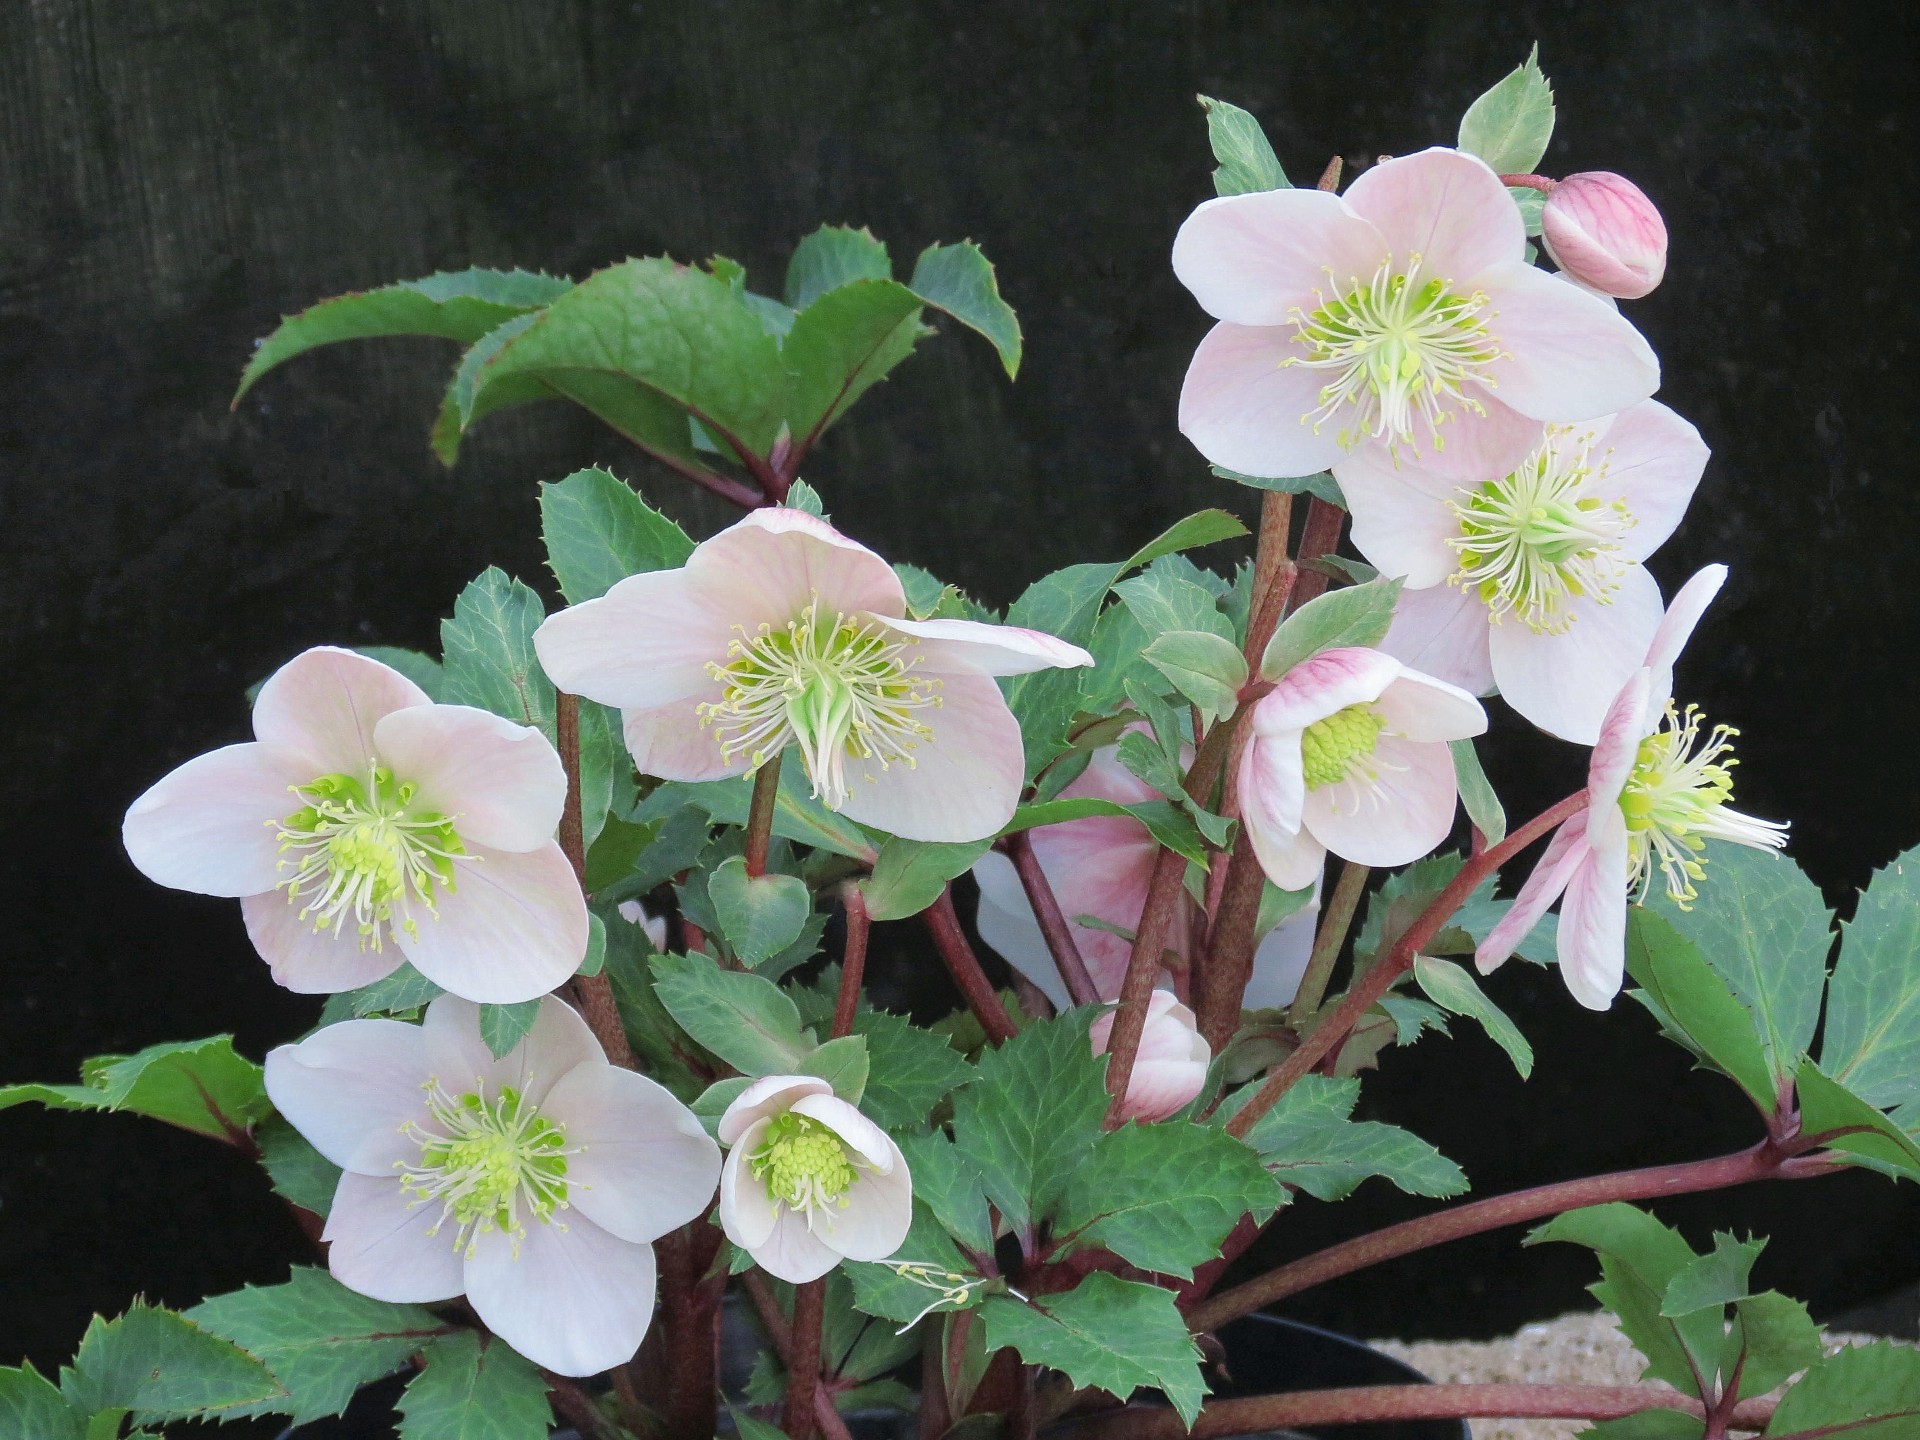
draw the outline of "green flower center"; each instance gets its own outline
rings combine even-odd
[[[397,1162],[403,1190],[415,1197],[411,1204],[439,1203],[443,1210],[428,1234],[437,1234],[449,1218],[456,1224],[455,1248],[470,1257],[479,1236],[498,1232],[514,1238],[516,1256],[528,1216],[546,1224],[568,1202],[567,1157],[584,1147],[567,1147],[564,1128],[540,1116],[519,1090],[505,1086],[491,1102],[480,1089],[454,1097],[433,1081],[428,1082],[428,1122],[409,1122],[405,1131],[420,1144],[420,1155],[413,1163]]]
[[[1536,633],[1563,634],[1576,618],[1569,601],[1582,596],[1609,604],[1630,564],[1617,557],[1621,539],[1636,521],[1622,500],[1606,501],[1583,493],[1591,480],[1605,473],[1605,464],[1590,464],[1591,433],[1576,438],[1564,427],[1552,427],[1542,445],[1517,469],[1500,480],[1487,482],[1449,502],[1459,521],[1459,534],[1446,542],[1457,552],[1461,566],[1448,582],[1472,590],[1489,608],[1495,621],[1511,612]]]
[[[364,777],[331,773],[293,790],[303,805],[277,823],[281,869],[294,872],[278,883],[316,932],[344,933],[350,925],[361,947],[379,951],[396,921],[408,935],[418,935],[415,905],[436,916],[439,894],[457,889],[455,861],[467,857],[451,818],[435,812],[412,809],[416,788],[375,763]]]
[[[711,725],[727,760],[746,753],[755,769],[790,743],[800,746],[815,797],[837,811],[847,802],[847,761],[877,761],[883,770],[897,762],[913,767],[915,746],[933,734],[916,712],[940,705],[938,681],[915,676],[917,641],[859,617],[837,613],[826,623],[812,602],[781,629],[763,623],[752,637],[743,632],[729,645],[727,662],[708,664],[708,672],[724,686],[721,700],[698,707],[703,725]]]
[[[1459,409],[1485,413],[1475,392],[1495,385],[1485,368],[1503,355],[1487,324],[1487,295],[1455,295],[1446,279],[1421,277],[1421,257],[1415,254],[1403,273],[1386,260],[1369,282],[1353,276],[1343,294],[1328,271],[1335,298],[1325,300],[1310,314],[1293,311],[1297,339],[1308,353],[1284,361],[1330,372],[1328,381],[1318,393],[1318,407],[1301,418],[1318,432],[1324,423],[1350,409],[1337,436],[1340,444],[1349,449],[1364,435],[1386,440],[1394,450],[1415,435],[1415,415],[1422,417],[1436,450],[1445,448],[1441,426]]]
[[[765,1184],[770,1201],[811,1217],[813,1212],[830,1205],[846,1206],[846,1195],[858,1177],[851,1151],[831,1128],[813,1118],[788,1111],[774,1116],[748,1160],[751,1175]]]
[[[1626,821],[1629,840],[1630,887],[1643,900],[1656,867],[1662,872],[1667,893],[1683,910],[1698,896],[1695,882],[1703,878],[1705,842],[1712,838],[1756,848],[1783,848],[1787,825],[1756,819],[1731,809],[1733,756],[1731,742],[1738,732],[1724,725],[1714,727],[1701,744],[1702,719],[1696,705],[1679,715],[1670,704],[1659,729],[1642,740],[1618,802]]]
[[[1369,780],[1377,777],[1369,762],[1379,738],[1386,721],[1376,706],[1356,703],[1306,727],[1302,737],[1303,767],[1307,788],[1316,789],[1341,782],[1356,768]]]

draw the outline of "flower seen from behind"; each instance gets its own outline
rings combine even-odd
[[[1166,1119],[1186,1106],[1203,1088],[1212,1055],[1208,1041],[1198,1033],[1195,1014],[1170,991],[1156,989],[1150,998],[1148,1012],[1121,1109],[1121,1118],[1150,1123]],[[1116,1013],[1112,1009],[1094,1019],[1089,1033],[1094,1055],[1104,1055],[1109,1047]]]

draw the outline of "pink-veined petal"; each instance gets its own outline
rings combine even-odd
[[[844,535],[819,517],[788,507],[760,508],[698,546],[689,560],[686,571],[703,601],[751,629],[763,620],[777,625],[798,617],[806,605],[817,601],[825,621],[835,613],[898,616],[905,613],[904,590],[891,566],[871,550]]]
[[[647,1332],[654,1308],[657,1267],[651,1245],[620,1240],[574,1209],[549,1221],[529,1220],[516,1250],[513,1239],[497,1232],[484,1236],[463,1269],[467,1297],[482,1321],[502,1340],[540,1366],[567,1376],[589,1376],[630,1360]]]
[[[414,812],[433,811],[452,818],[462,841],[498,850],[527,851],[553,840],[564,806],[567,780],[558,754],[540,731],[466,705],[431,705],[392,712],[375,727],[376,750],[400,780],[415,786]]]
[[[1326,849],[1303,825],[1294,830],[1263,823],[1247,804],[1247,794],[1242,789],[1243,821],[1257,858],[1269,881],[1281,889],[1298,889],[1320,882],[1325,863]]]
[[[1311,313],[1355,280],[1370,280],[1389,250],[1379,231],[1331,193],[1307,189],[1284,189],[1211,199],[1199,205],[1178,230],[1172,252],[1173,271],[1211,316],[1246,326],[1283,326]]]
[[[1403,662],[1407,667],[1445,681],[1475,695],[1486,695],[1495,688],[1490,653],[1489,612],[1478,596],[1460,586],[1440,585],[1425,589],[1402,591],[1389,629],[1379,646],[1381,651]]]
[[[1410,741],[1447,741],[1470,738],[1485,733],[1488,721],[1483,707],[1471,694],[1451,683],[1411,670],[1403,670],[1374,703],[1390,732]]]
[[[1085,650],[1041,631],[958,619],[915,620],[873,615],[883,626],[921,640],[907,658],[919,660],[918,669],[926,674],[968,673],[992,676],[1023,674],[1050,668],[1092,667],[1095,659]]]
[[[1489,366],[1499,400],[1520,413],[1542,420],[1567,421],[1589,419],[1622,411],[1651,395],[1659,387],[1660,364],[1645,340],[1628,321],[1597,299],[1531,265],[1516,261],[1487,272],[1482,281],[1492,300],[1490,326],[1504,353]]]
[[[423,975],[453,994],[484,1003],[512,1004],[540,997],[566,981],[585,958],[588,936],[587,906],[571,867],[556,841],[527,852],[494,851],[474,846],[471,859],[456,863],[457,888],[439,896],[437,917],[416,906],[416,933],[396,930],[395,942]]]
[[[1408,741],[1383,732],[1370,759],[1378,778],[1370,783],[1353,772],[1343,781],[1308,791],[1303,812],[1303,827],[1331,852],[1344,859],[1378,868],[1402,865],[1424,857],[1444,841],[1453,824],[1457,793],[1454,764],[1445,744]]]
[[[1597,434],[1590,456],[1591,463],[1604,465],[1604,472],[1588,483],[1585,492],[1605,500],[1620,499],[1635,520],[1621,540],[1620,557],[1642,562],[1672,535],[1695,493],[1710,453],[1695,426],[1658,401],[1646,400],[1611,418]]]
[[[1621,987],[1624,970],[1628,858],[1625,819],[1616,807],[1589,812],[1584,862],[1572,871],[1562,903],[1557,942],[1560,971],[1570,993],[1586,1009],[1607,1010]]]
[[[1317,896],[1281,922],[1259,942],[1254,955],[1251,975],[1242,1000],[1246,1009],[1276,1008],[1290,1004],[1296,993],[1310,958],[1320,915],[1320,902]]]
[[[1490,973],[1515,952],[1565,888],[1575,868],[1585,860],[1586,814],[1575,815],[1557,827],[1544,852],[1506,912],[1476,949],[1476,965],[1482,974]]]
[[[641,773],[663,779],[691,782],[726,778],[746,773],[755,766],[750,752],[736,752],[729,758],[713,726],[702,725],[697,707],[702,701],[719,701],[723,689],[719,682],[709,681],[707,688],[694,696],[655,709],[622,711],[623,736],[633,762]]]
[[[277,820],[301,808],[290,787],[317,778],[299,770],[297,761],[255,742],[223,747],[185,762],[148,789],[127,810],[122,829],[123,844],[136,867],[151,880],[171,888],[231,899],[270,891],[280,877]]]
[[[1464,293],[1482,271],[1497,264],[1522,262],[1526,243],[1525,227],[1518,210],[1493,170],[1477,157],[1455,149],[1436,147],[1376,164],[1355,179],[1344,198],[1354,211],[1374,224],[1387,241],[1398,267],[1405,268],[1416,254],[1420,257],[1422,278],[1447,280],[1450,289]]]
[[[1657,583],[1641,565],[1627,567],[1607,604],[1582,595],[1568,601],[1574,622],[1559,634],[1539,633],[1511,615],[1489,629],[1493,675],[1505,700],[1526,719],[1551,734],[1579,744],[1593,744],[1612,699],[1640,666],[1663,613]]]
[[[846,761],[848,797],[842,811],[851,819],[906,839],[939,842],[963,842],[992,836],[1011,819],[1024,777],[1024,747],[1019,727],[992,678],[952,672],[941,679],[940,705],[917,712],[933,733],[915,746],[910,765],[897,760],[884,768],[877,759]]]
[[[363,777],[374,754],[374,728],[382,718],[396,710],[432,703],[420,687],[391,667],[347,649],[323,646],[309,649],[280,668],[262,686],[253,708],[253,727],[257,740],[309,768],[306,780],[337,772]]]
[[[1179,402],[1179,429],[1210,462],[1244,474],[1284,477],[1310,475],[1326,469],[1342,457],[1339,417],[1315,429],[1308,419],[1321,405],[1320,392],[1327,379],[1322,371],[1285,361],[1305,354],[1288,327],[1247,327],[1224,321],[1214,326],[1198,347],[1186,373]]]
[[[356,989],[388,976],[406,959],[404,952],[387,936],[381,948],[361,944],[358,935],[341,933],[336,929],[315,931],[311,918],[300,919],[301,906],[277,890],[242,898],[242,914],[250,941],[269,966],[276,983],[297,994],[324,994]]]
[[[412,1206],[396,1175],[377,1178],[348,1171],[339,1181],[322,1236],[328,1244],[328,1265],[333,1277],[346,1287],[371,1298],[394,1303],[433,1303],[461,1295],[464,1285],[463,1264],[453,1242],[456,1225],[450,1220],[442,1227],[442,1207],[426,1201]]]
[[[686,698],[710,686],[709,664],[726,662],[728,644],[739,636],[737,626],[750,635],[760,622],[789,619],[742,605],[734,606],[694,585],[685,569],[646,572],[619,580],[605,595],[550,615],[534,633],[534,646],[543,670],[559,689],[624,709],[651,709]]]
[[[1364,557],[1386,576],[1403,578],[1409,588],[1417,590],[1439,585],[1458,568],[1458,553],[1446,543],[1460,534],[1460,520],[1445,500],[1452,483],[1428,477],[1408,463],[1395,470],[1375,451],[1363,449],[1335,465],[1336,476],[1352,517],[1352,539]]]
[[[1270,735],[1289,730],[1300,730],[1351,705],[1375,701],[1406,668],[1398,661],[1380,651],[1361,647],[1342,647],[1323,651],[1295,665],[1279,678],[1273,690],[1255,705],[1250,718],[1255,735]]]
[[[832,1086],[828,1081],[812,1076],[776,1075],[757,1078],[729,1104],[717,1127],[718,1140],[723,1146],[754,1148],[745,1142],[746,1132],[754,1125],[788,1109],[799,1099],[811,1095],[832,1095]]]
[[[1649,699],[1655,716],[1664,710],[1672,695],[1674,666],[1708,607],[1724,585],[1729,570],[1722,564],[1713,564],[1702,568],[1683,585],[1667,608],[1647,652],[1645,663],[1653,673]]]
[[[1614,807],[1636,760],[1640,743],[1657,725],[1661,711],[1650,708],[1652,672],[1643,667],[1632,674],[1605,714],[1589,760],[1587,788],[1591,808]]]
[[[265,1059],[265,1088],[276,1109],[325,1157],[345,1170],[392,1179],[395,1162],[418,1158],[419,1144],[403,1132],[407,1123],[426,1117],[424,1085],[430,1069],[420,1027],[387,1019],[358,1019],[324,1027],[297,1044],[277,1046]]]
[[[664,1088],[635,1072],[608,1065],[588,1063],[567,1072],[541,1103],[542,1115],[565,1127],[567,1145],[583,1147],[569,1158],[568,1199],[575,1209],[623,1240],[649,1242],[700,1216],[713,1197],[722,1165],[719,1149],[689,1109]]]

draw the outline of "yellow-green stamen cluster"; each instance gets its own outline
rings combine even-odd
[[[1583,596],[1608,604],[1630,565],[1617,557],[1621,539],[1636,521],[1622,500],[1607,501],[1586,492],[1606,468],[1589,462],[1592,434],[1575,435],[1565,427],[1552,427],[1544,443],[1517,469],[1500,480],[1487,482],[1449,502],[1459,521],[1459,534],[1447,542],[1459,555],[1460,567],[1448,582],[1473,591],[1487,606],[1496,622],[1510,613],[1538,633],[1563,634],[1575,620],[1570,601]]]
[[[1415,254],[1401,273],[1387,260],[1367,282],[1353,276],[1342,294],[1330,270],[1327,275],[1335,298],[1316,292],[1322,303],[1309,314],[1293,310],[1296,338],[1307,352],[1282,362],[1330,371],[1331,378],[1318,394],[1319,407],[1301,418],[1316,430],[1351,405],[1353,412],[1337,434],[1340,445],[1350,449],[1364,435],[1386,440],[1393,450],[1415,436],[1415,414],[1424,420],[1435,450],[1445,446],[1440,426],[1459,408],[1483,415],[1484,407],[1474,392],[1495,384],[1484,369],[1503,354],[1488,327],[1486,294],[1456,295],[1445,278],[1421,278],[1421,257]]]
[[[481,1235],[500,1233],[512,1237],[516,1258],[528,1217],[546,1224],[568,1203],[568,1156],[583,1147],[567,1147],[564,1128],[544,1118],[519,1090],[504,1086],[494,1100],[486,1100],[483,1086],[455,1098],[434,1081],[428,1082],[428,1123],[409,1122],[404,1131],[418,1142],[421,1154],[413,1163],[397,1162],[403,1190],[415,1198],[409,1204],[440,1203],[442,1213],[428,1233],[437,1234],[450,1217],[457,1227],[454,1248],[470,1258]]]
[[[1644,900],[1656,868],[1662,872],[1667,893],[1683,910],[1697,897],[1696,883],[1703,875],[1705,841],[1716,838],[1755,848],[1783,848],[1787,825],[1749,817],[1726,806],[1732,795],[1732,739],[1739,732],[1724,725],[1714,727],[1700,746],[1702,718],[1694,705],[1680,715],[1670,704],[1659,729],[1642,741],[1619,801],[1628,829],[1631,893]]]
[[[355,933],[361,948],[383,949],[386,935],[396,923],[410,936],[418,933],[415,905],[436,916],[439,894],[457,889],[455,862],[466,855],[451,818],[436,812],[412,810],[416,788],[376,763],[363,778],[342,773],[325,775],[293,790],[303,806],[277,822],[281,870],[293,869],[292,876],[277,883],[317,932]]]
[[[827,622],[812,602],[782,628],[762,624],[751,637],[742,632],[729,646],[726,661],[708,664],[708,672],[724,686],[721,700],[698,707],[702,723],[713,726],[726,760],[745,753],[756,768],[791,742],[800,746],[816,798],[838,810],[848,799],[846,762],[874,760],[884,769],[896,762],[914,766],[913,749],[933,733],[916,712],[940,704],[937,681],[915,676],[917,641],[863,618],[837,613]]]
[[[772,1117],[758,1147],[747,1157],[751,1175],[765,1184],[770,1201],[805,1215],[810,1226],[815,1212],[828,1206],[845,1207],[847,1194],[858,1177],[849,1148],[830,1127],[813,1118],[788,1111]]]
[[[1302,736],[1302,755],[1305,780],[1308,789],[1317,789],[1344,781],[1351,772],[1358,771],[1368,780],[1376,778],[1376,772],[1370,762],[1385,724],[1384,717],[1374,705],[1358,704],[1346,707],[1306,728]]]

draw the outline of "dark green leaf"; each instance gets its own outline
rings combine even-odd
[[[856,1016],[854,1032],[868,1041],[869,1073],[863,1108],[877,1123],[893,1131],[923,1126],[930,1111],[971,1074],[971,1068],[942,1035],[916,1027],[903,1018],[881,1011],[864,1009]]]
[[[1849,1440],[1912,1440],[1920,1431],[1920,1352],[1905,1344],[1879,1340],[1870,1344],[1846,1347],[1816,1364],[1781,1400],[1765,1432],[1767,1440],[1804,1435],[1831,1435]]]
[[[1031,584],[1008,611],[1006,624],[1039,630],[1078,645],[1087,645],[1108,589],[1121,573],[1121,567],[1104,564],[1081,564],[1052,573]],[[1012,677],[1004,684],[1009,706],[1020,722],[1025,743],[1028,777],[1033,776],[1066,745],[1066,729],[1079,707],[1079,679],[1073,670],[1048,669]]]
[[[803,1031],[794,1001],[770,980],[755,974],[721,969],[715,961],[703,955],[662,955],[654,958],[655,992],[663,1006],[690,1037],[747,1075],[791,1074],[816,1045],[810,1032]]]
[[[286,1391],[265,1364],[180,1314],[136,1302],[127,1313],[111,1322],[95,1316],[80,1344],[71,1369],[63,1371],[61,1387],[68,1400],[88,1412],[116,1409],[137,1410],[141,1423],[158,1423],[191,1416],[214,1418],[253,1413],[260,1402],[286,1396]]]
[[[857,1033],[826,1041],[803,1058],[796,1073],[817,1077],[831,1083],[835,1096],[852,1104],[859,1106],[867,1083],[870,1065],[865,1037]]]
[[[862,279],[823,294],[798,315],[783,347],[782,357],[790,378],[787,421],[795,441],[805,446],[841,416],[867,390],[910,354],[919,338],[932,332],[921,322],[921,301],[909,289],[889,279]]]
[[[892,1258],[880,1263],[844,1262],[842,1268],[853,1284],[854,1303],[861,1312],[908,1325],[927,1313],[945,1313],[978,1305],[983,1292],[978,1271],[960,1252],[926,1204],[916,1198],[910,1232]]]
[[[967,240],[953,245],[931,245],[918,256],[909,288],[925,303],[945,312],[992,342],[1010,379],[1016,376],[1022,356],[1022,338],[1018,318],[999,293],[994,267],[974,243]]]
[[[1728,1337],[1720,1370],[1729,1383],[1735,1368],[1739,1367],[1739,1395],[1749,1397],[1765,1394],[1789,1376],[1818,1362],[1824,1350],[1820,1329],[1812,1321],[1804,1305],[1776,1291],[1766,1291],[1736,1302],[1734,1327]]]
[[[1860,900],[1853,918],[1843,926],[1843,941],[1828,993],[1828,1017],[1822,1049],[1822,1069],[1855,1093],[1882,1108],[1920,1099],[1920,849],[1909,851],[1875,874]]]
[[[1094,1386],[1124,1400],[1140,1387],[1159,1388],[1190,1426],[1207,1391],[1199,1369],[1199,1354],[1169,1291],[1096,1271],[1073,1290],[1025,1304],[1008,1297],[990,1296],[981,1309],[989,1349],[1012,1346],[1026,1362],[1063,1371],[1076,1386]]]
[[[492,566],[461,591],[453,617],[441,623],[441,636],[444,655],[446,702],[483,708],[519,723],[551,730],[554,712],[554,687],[539,667],[531,637],[546,615],[536,592]]]
[[[931,1133],[899,1137],[899,1143],[913,1177],[915,1195],[958,1242],[978,1254],[992,1253],[993,1241],[989,1212],[979,1175],[967,1166],[955,1144],[937,1129]]]
[[[626,576],[684,565],[694,546],[679,526],[647,505],[638,493],[608,471],[595,467],[577,471],[558,482],[539,486],[543,537],[551,566],[567,600],[575,605],[598,597]]]
[[[1635,1414],[1601,1422],[1580,1433],[1582,1440],[1702,1440],[1705,1428],[1704,1421],[1673,1410],[1658,1409],[1641,1411]]]
[[[1767,1242],[1763,1239],[1751,1239],[1742,1243],[1729,1233],[1715,1233],[1713,1252],[1692,1261],[1676,1273],[1667,1284],[1659,1313],[1668,1319],[1684,1316],[1709,1307],[1718,1309],[1751,1296],[1750,1270]]]
[[[158,1043],[130,1056],[102,1055],[84,1061],[80,1085],[28,1083],[0,1087],[0,1110],[29,1101],[62,1110],[124,1111],[144,1115],[213,1138],[232,1141],[272,1110],[264,1090],[261,1067],[234,1053],[231,1036],[222,1035],[194,1041]]]
[[[856,281],[891,279],[891,267],[886,245],[864,228],[825,225],[800,241],[789,261],[784,290],[786,305],[797,311],[803,311],[826,293]]]
[[[1261,675],[1277,680],[1294,666],[1329,648],[1377,646],[1389,629],[1404,581],[1394,578],[1334,590],[1315,599],[1289,615],[1273,635],[1262,657]]]
[[[540,1002],[536,999],[514,1004],[485,1004],[480,1007],[479,1028],[482,1039],[496,1058],[503,1057],[524,1039],[538,1017]]]
[[[296,1205],[324,1218],[329,1212],[342,1173],[341,1169],[323,1156],[283,1117],[274,1114],[255,1128],[254,1137],[261,1163],[268,1175],[274,1191]]]
[[[70,1404],[53,1383],[38,1373],[30,1363],[24,1362],[20,1368],[0,1368],[0,1434],[20,1440],[85,1440],[87,1417],[85,1412]]]
[[[1314,496],[1341,509],[1347,508],[1344,496],[1329,471],[1301,477],[1257,477],[1215,466],[1211,466],[1212,474],[1258,490]]]
[[[1431,1000],[1451,1013],[1468,1016],[1479,1022],[1490,1038],[1505,1051],[1523,1080],[1530,1075],[1534,1058],[1531,1046],[1510,1019],[1482,990],[1470,972],[1450,961],[1418,956],[1415,962],[1415,979]]]
[[[1207,509],[1183,518],[1133,554],[1119,569],[1123,573],[1148,566],[1163,556],[1246,535],[1248,531],[1243,523],[1223,509]]]
[[[1498,174],[1529,174],[1544,155],[1553,130],[1555,110],[1551,85],[1539,68],[1537,43],[1524,63],[1475,100],[1463,116],[1459,131],[1459,148],[1481,158]]]
[[[1306,1076],[1252,1127],[1245,1139],[1281,1183],[1297,1187],[1325,1202],[1344,1198],[1366,1179],[1378,1175],[1410,1194],[1444,1198],[1461,1193],[1469,1187],[1461,1169],[1425,1141],[1397,1127],[1377,1122],[1356,1122],[1348,1119],[1360,1093],[1358,1079]],[[1238,1105],[1230,1103],[1216,1119],[1226,1119]]]
[[[396,1405],[402,1415],[401,1440],[547,1440],[552,1419],[545,1382],[532,1364],[498,1339],[484,1339],[473,1331],[461,1331],[432,1342],[424,1352],[425,1366],[411,1381]]]
[[[1290,188],[1290,183],[1257,119],[1244,109],[1201,94],[1197,98],[1206,114],[1211,150],[1219,163],[1213,175],[1216,194],[1223,196]]]
[[[1830,1147],[1890,1174],[1920,1180],[1920,1144],[1876,1107],[1825,1075],[1811,1060],[1803,1062],[1795,1080],[1803,1136],[1817,1136],[1844,1130],[1826,1142]]]
[[[1765,1113],[1772,1113],[1778,1096],[1751,1013],[1702,958],[1697,947],[1682,936],[1665,918],[1637,905],[1629,911],[1626,967],[1664,1023],[1670,1021],[1680,1039],[1716,1068],[1734,1079]]]

